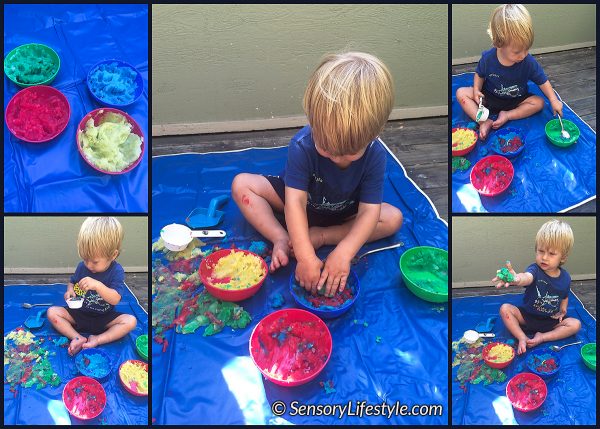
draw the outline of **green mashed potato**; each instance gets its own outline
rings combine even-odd
[[[117,113],[109,112],[102,117],[98,126],[94,126],[94,120],[90,118],[86,123],[85,130],[78,130],[78,140],[83,153],[87,160],[99,169],[111,172],[119,172],[125,170],[139,158],[142,151],[142,138],[132,132],[132,125],[128,123],[125,117]]]

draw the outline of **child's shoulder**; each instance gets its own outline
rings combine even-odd
[[[312,140],[311,129],[310,125],[306,125],[295,134],[291,139],[290,144],[295,143],[302,143],[306,144],[307,143],[312,144]]]

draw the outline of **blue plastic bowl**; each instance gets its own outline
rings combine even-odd
[[[526,364],[530,371],[535,374],[543,378],[548,378],[554,375],[559,372],[560,366],[560,360],[558,354],[552,351],[548,348],[539,349],[531,351],[527,357]],[[536,369],[540,364],[543,356],[547,359],[549,356],[555,360],[556,364],[556,369],[552,371],[548,372],[543,372]]]
[[[111,360],[107,353],[100,349],[96,348],[91,348],[89,349],[83,349],[76,355],[75,362],[77,368],[82,375],[90,377],[95,379],[99,381],[103,381],[107,379],[111,371],[112,367]],[[101,355],[104,360],[106,361],[106,365],[101,367],[105,371],[98,371],[90,369],[85,363],[85,358],[88,358],[92,355]]]
[[[92,66],[89,71],[87,77],[86,82],[89,91],[93,98],[99,103],[104,106],[118,108],[128,106],[136,102],[142,94],[144,89],[144,82],[141,73],[133,66],[123,61],[115,59],[110,59],[101,61]],[[134,95],[133,100],[129,102],[121,104],[116,104],[98,97],[92,90],[90,80],[92,74],[101,64],[112,64],[116,63],[118,67],[128,67],[135,71],[136,75],[135,84],[136,82],[136,89]]]
[[[340,307],[335,309],[322,309],[314,307],[303,297],[310,296],[310,292],[307,291],[296,282],[294,273],[292,273],[289,283],[290,285],[290,293],[296,302],[300,307],[309,311],[323,319],[332,319],[340,316],[347,312],[354,303],[358,297],[360,289],[360,283],[358,277],[352,269],[345,288],[351,288],[354,296],[352,299]]]
[[[490,146],[492,151],[497,154],[505,157],[510,159],[514,158],[520,154],[524,149],[526,143],[525,134],[521,129],[513,128],[504,128],[495,132],[492,137]],[[502,152],[499,142],[499,138],[507,139],[512,137],[517,136],[521,139],[522,143],[520,148],[513,152]]]

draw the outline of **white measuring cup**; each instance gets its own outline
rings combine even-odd
[[[195,237],[215,238],[222,238],[226,236],[225,230],[192,230],[185,225],[172,223],[161,229],[160,235],[164,242],[166,248],[172,251],[179,251],[184,250]]]
[[[484,98],[480,97],[479,107],[477,112],[476,115],[476,122],[484,122],[488,119],[489,115],[489,109],[483,106],[483,99]]]
[[[469,344],[475,343],[479,338],[494,338],[496,334],[492,333],[480,333],[474,330],[468,330],[464,332],[463,337],[464,341]]]

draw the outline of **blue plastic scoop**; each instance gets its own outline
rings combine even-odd
[[[37,329],[42,327],[44,322],[44,318],[41,318],[42,314],[46,312],[46,310],[40,310],[37,314],[37,316],[32,315],[27,318],[25,322],[25,326],[30,329]]]
[[[223,211],[217,210],[217,208],[229,200],[229,196],[225,195],[222,195],[211,200],[208,208],[196,208],[186,217],[186,222],[189,227],[193,229],[211,227],[218,225],[222,220],[224,213]]]

